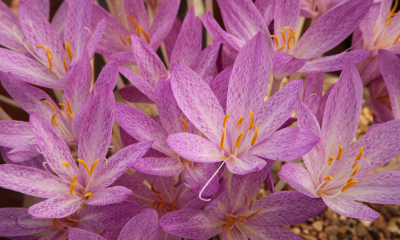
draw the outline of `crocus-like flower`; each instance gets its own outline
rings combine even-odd
[[[303,16],[309,18],[313,18],[321,16],[331,9],[332,8],[344,1],[345,0],[300,0],[300,16]]]
[[[218,204],[209,210],[185,209],[168,213],[160,219],[160,225],[163,230],[168,233],[185,238],[194,239],[208,239],[222,232],[223,232],[223,239],[245,239],[249,238],[253,240],[270,239],[302,239],[302,238],[288,230],[278,227],[280,226],[293,224],[302,222],[312,217],[317,215],[324,210],[325,205],[321,199],[312,199],[298,192],[290,191],[274,193],[255,202],[255,196],[269,171],[262,170],[262,171],[243,176],[235,175],[232,178],[230,195],[227,191]]]
[[[369,51],[352,51],[328,57],[315,58],[336,46],[355,30],[359,23],[367,13],[373,0],[348,0],[338,5],[319,18],[303,35],[300,39],[296,39],[296,30],[300,9],[300,0],[292,0],[276,1],[275,7],[264,7],[265,14],[261,14],[250,0],[221,1],[219,2],[227,32],[223,31],[210,13],[203,15],[203,21],[205,26],[214,39],[222,39],[225,52],[234,60],[240,49],[256,34],[261,31],[268,46],[269,54],[272,60],[272,73],[275,79],[271,93],[275,93],[279,88],[282,78],[296,72],[324,72],[341,70],[348,58],[357,63],[367,58]],[[269,16],[274,16],[273,20],[269,17],[267,21],[261,16]],[[267,29],[273,23],[273,28]]]
[[[349,62],[345,67],[338,81],[331,91],[327,100],[321,127],[311,110],[303,103],[299,103],[298,116],[298,125],[309,130],[321,138],[318,144],[308,153],[303,158],[307,169],[296,163],[290,163],[283,165],[279,177],[289,184],[295,189],[312,198],[322,198],[328,207],[340,214],[350,217],[373,221],[379,217],[379,213],[360,203],[354,201],[360,201],[387,204],[400,204],[400,171],[371,173],[400,153],[400,120],[394,120],[380,125],[369,132],[352,145],[353,140],[359,123],[362,103],[362,81],[353,63]]]
[[[166,214],[166,213],[188,208],[198,209],[204,205],[204,202],[198,199],[198,194],[189,187],[184,184],[180,184],[178,188],[175,188],[173,177],[163,177],[143,174],[136,172],[131,175],[124,174],[113,184],[115,185],[124,186],[132,190],[132,195],[127,199],[135,202],[139,205],[140,209],[144,211],[148,208],[154,209],[158,215],[157,220]],[[158,239],[174,239],[179,240],[180,238],[167,233],[159,229],[158,234]]]
[[[31,113],[30,122],[39,146],[49,166],[57,176],[52,173],[34,168],[8,164],[0,165],[1,187],[17,191],[34,196],[48,199],[30,207],[28,213],[34,217],[43,218],[60,218],[65,217],[77,211],[82,203],[99,206],[123,202],[130,196],[131,190],[121,186],[108,187],[121,175],[127,170],[132,163],[143,156],[153,142],[144,142],[132,145],[116,153],[107,160],[105,158],[111,138],[114,110],[114,95],[107,84],[96,93],[90,107],[89,116],[81,126],[78,156],[79,168],[73,158],[68,145],[56,132],[54,128],[48,121],[38,114]]]
[[[75,71],[72,76],[65,89],[63,96],[63,103],[57,104],[65,110],[60,110],[50,97],[43,91],[26,83],[22,82],[19,78],[9,74],[0,74],[0,79],[4,88],[19,105],[28,113],[34,112],[41,115],[51,123],[60,137],[66,141],[71,147],[78,148],[79,137],[82,125],[85,120],[88,116],[93,95],[89,97],[91,89],[91,66],[89,60],[81,62],[79,68],[83,71]],[[0,146],[14,149],[6,154],[13,162],[22,162],[40,154],[37,150],[37,142],[32,131],[29,123],[20,121],[10,120],[5,121],[0,121]],[[107,84],[113,88],[118,80],[118,62],[112,59],[103,69],[93,87],[92,91],[97,91]]]
[[[23,208],[0,208],[0,236],[5,237],[17,237],[26,236],[42,232],[51,231],[44,236],[45,239],[57,239],[64,240],[68,239],[68,229],[73,228],[78,228],[93,232],[97,230],[108,230],[121,229],[133,217],[140,212],[137,204],[129,201],[126,201],[122,203],[103,206],[97,206],[85,205],[76,212],[64,218],[42,219],[32,219],[29,215],[27,209]],[[75,239],[70,237],[70,239]]]
[[[304,129],[293,127],[287,128],[277,131],[290,117],[295,110],[302,91],[302,80],[295,80],[286,85],[283,89],[271,97],[264,103],[264,99],[268,86],[268,78],[271,68],[266,44],[260,32],[243,47],[236,60],[229,78],[219,78],[227,82],[223,84],[213,83],[223,89],[228,88],[226,96],[226,91],[213,91],[223,96],[216,96],[208,85],[192,70],[182,65],[173,65],[171,73],[171,84],[176,101],[189,120],[204,134],[204,138],[200,136],[188,133],[179,133],[168,136],[168,146],[181,156],[191,161],[209,163],[227,163],[228,170],[235,174],[245,174],[263,169],[267,164],[266,159],[291,161],[309,151],[318,141],[317,137]],[[226,111],[225,112],[218,99],[225,100]]]
[[[97,23],[103,18],[107,18],[107,25],[105,29],[105,33],[102,37],[96,50],[97,52],[111,58],[118,58],[120,63],[129,64],[135,64],[135,58],[133,54],[130,39],[132,34],[144,39],[154,50],[157,50],[173,26],[179,7],[180,0],[164,0],[161,4],[150,27],[146,9],[143,0],[126,0],[124,3],[125,12],[120,13],[118,17],[124,17],[128,23],[129,29],[128,29],[115,17],[101,7],[93,3],[91,23],[92,29],[94,29]]]
[[[202,52],[202,27],[200,19],[194,15],[194,8],[191,8],[186,16],[181,29],[171,52],[170,64],[181,64],[190,68],[200,75],[205,80],[210,76],[215,65],[220,48],[220,41],[215,41],[212,45],[207,47]],[[131,39],[134,55],[142,76],[141,78],[134,72],[128,68],[121,66],[119,68],[120,73],[124,75],[133,85],[124,88],[120,90],[121,95],[127,100],[133,102],[143,102],[150,103],[155,102],[156,87],[159,80],[164,77],[169,79],[169,74],[163,62],[152,48],[146,43],[132,34]]]
[[[92,36],[88,30],[90,22],[91,0],[75,0],[69,1],[64,30],[64,45],[57,32],[40,11],[25,1],[20,1],[18,9],[19,23],[24,36],[29,44],[24,44],[25,41],[20,40],[30,54],[27,56],[23,54],[2,48],[0,50],[0,71],[9,72],[26,82],[49,88],[64,89],[74,70],[73,69],[80,66],[79,61],[83,54],[86,54],[89,60],[92,58],[95,48],[103,33],[106,24],[105,19],[98,22]],[[91,71],[91,69],[85,71]]]
[[[358,64],[357,66],[364,84],[365,85],[372,81],[380,76],[379,66],[378,57],[377,59],[379,49],[385,49],[393,52],[396,54],[400,54],[400,16],[395,11],[398,5],[398,0],[396,0],[392,10],[391,8],[392,0],[383,0],[379,3],[374,3],[366,16],[360,24],[357,30],[354,32],[352,42],[354,49],[364,49],[371,51],[371,55],[364,61]]]

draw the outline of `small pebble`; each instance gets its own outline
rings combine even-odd
[[[313,223],[312,226],[316,231],[321,232],[323,229],[323,222],[321,221],[317,221]]]
[[[392,233],[397,233],[399,230],[399,228],[396,223],[392,222],[389,222],[388,227],[387,225],[387,230]]]

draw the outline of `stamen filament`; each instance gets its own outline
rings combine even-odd
[[[278,30],[278,33],[279,31],[282,35],[282,37],[285,44],[286,40],[285,34],[282,30]]]
[[[94,169],[96,165],[99,160],[100,159],[96,159],[93,163],[91,167],[90,174],[91,177],[94,171]]]
[[[133,25],[135,30],[136,30],[137,26],[137,23],[136,22],[130,14],[126,14],[126,15],[130,21],[131,21]]]
[[[150,44],[150,40],[147,34],[140,25],[139,25],[137,29],[137,34],[140,38],[141,36],[141,34],[142,32],[148,44]]]
[[[90,192],[89,192],[85,194],[84,197],[93,197],[93,194]]]
[[[64,162],[60,165],[64,165],[68,167],[68,169],[70,169],[70,165],[66,162]]]
[[[280,51],[286,47],[284,46],[282,46],[277,50]]]
[[[63,62],[64,68],[67,73],[68,69],[68,68],[65,58],[63,58]]]
[[[358,154],[356,159],[355,162],[361,159],[363,152],[363,147],[361,147],[359,154]]]
[[[236,146],[239,150],[240,143],[244,134],[244,131],[242,131],[238,137],[236,141]]]
[[[261,209],[257,211],[245,218],[246,221],[249,220],[256,215],[261,211],[263,210]]]
[[[254,125],[254,131],[255,129],[254,135],[251,142],[251,146],[253,146],[254,145],[258,135],[258,130],[257,125]]]
[[[159,194],[162,192],[158,191],[155,190],[153,182],[151,184],[151,190],[155,193]]]
[[[244,119],[244,117],[242,117],[238,120],[236,129],[239,130]]]
[[[183,122],[184,126],[184,132],[187,132],[188,126],[185,120],[181,117],[178,118]]]
[[[45,49],[46,53],[46,56],[48,60],[49,64],[49,69],[51,74],[53,73],[52,70],[53,65],[52,61],[53,59],[53,55],[51,51],[47,48],[41,45],[37,45],[36,47]]]
[[[271,35],[269,36],[275,39],[275,44],[277,48],[279,45],[279,41],[278,37],[274,35]]]
[[[87,164],[81,159],[77,159],[77,161],[81,163],[85,168],[86,169],[88,174],[90,174],[89,168]]]
[[[285,30],[289,29],[292,33],[293,31],[293,29],[289,26],[284,27]]]
[[[226,128],[226,124],[228,119],[230,116],[230,114],[228,114],[224,117],[223,124],[223,128]]]
[[[151,209],[153,209],[153,207],[159,202],[157,201],[156,201],[152,204]]]
[[[245,200],[243,204],[244,207],[247,203],[247,194],[245,193],[244,192]]]
[[[249,211],[250,211],[252,207],[253,203],[253,199],[252,197],[249,205],[249,209],[248,207]]]
[[[65,46],[66,50],[68,56],[70,61],[72,61],[72,53],[71,49],[70,44],[68,41]]]
[[[356,174],[357,174],[358,171],[360,166],[358,165],[351,175],[349,176],[352,177]]]
[[[250,111],[250,121],[249,125],[248,130],[251,130],[253,126],[254,122],[254,115],[251,109]]]
[[[337,155],[336,160],[339,161],[341,157],[343,151],[343,147],[341,146],[339,146],[339,150]]]
[[[125,46],[127,46],[127,45],[121,36],[119,36],[120,39]]]
[[[57,111],[55,107],[48,101],[45,99],[41,99],[42,101],[46,103],[50,106],[52,107],[52,109],[56,112]]]

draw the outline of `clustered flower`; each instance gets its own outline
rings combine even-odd
[[[400,154],[400,58],[400,16],[396,11],[399,1],[385,0],[255,0],[217,0],[222,16],[223,28],[209,11],[198,18],[193,7],[186,13],[183,22],[177,18],[181,0],[111,0],[111,13],[90,0],[68,0],[63,2],[49,23],[50,0],[20,0],[18,8],[18,17],[0,0],[0,83],[16,103],[29,114],[29,122],[12,120],[0,107],[0,153],[6,164],[0,165],[0,187],[37,197],[39,202],[28,208],[0,208],[0,236],[16,239],[27,236],[43,239],[209,239],[217,235],[224,239],[302,239],[282,226],[300,223],[318,215],[327,207],[344,216],[371,221],[378,219],[379,213],[360,202],[384,204],[400,204],[400,171],[376,171]],[[354,142],[363,105],[372,110],[375,123],[364,136]],[[277,176],[297,191],[275,191],[270,167],[277,161],[292,161],[300,158],[304,161],[284,163]],[[107,63],[94,82],[91,61],[95,53],[102,55]],[[322,56],[351,35],[353,44],[349,50],[336,55]],[[337,82],[324,92],[324,73],[342,70]],[[136,102],[156,105],[158,115],[152,117],[135,107]],[[203,26],[214,41],[203,49]],[[256,196],[264,183],[269,189],[270,194],[260,199]],[[311,19],[308,30],[302,30],[304,17]],[[54,99],[39,87],[52,89],[56,95]],[[118,91],[125,103],[116,103],[115,96]],[[370,98],[363,102],[364,88],[369,90]],[[119,72],[132,84],[125,87]],[[306,80],[291,78],[305,72]]]

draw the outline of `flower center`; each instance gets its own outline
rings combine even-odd
[[[151,185],[151,189],[157,196],[158,200],[154,201],[152,205],[151,206],[152,210],[155,206],[158,209],[163,208],[167,212],[178,210],[175,204],[176,204],[177,199],[176,198],[171,201],[165,200],[164,199],[161,194],[163,193],[159,191],[158,191],[154,188],[154,184],[152,181]]]
[[[128,19],[129,19],[133,26],[134,30],[139,38],[142,38],[142,34],[148,44],[150,44],[150,40],[147,34],[141,26],[137,24],[133,17],[129,14],[126,13],[127,20]],[[128,46],[127,45],[121,35],[119,37],[122,43],[126,46]],[[131,38],[129,35],[124,37],[129,40],[129,44],[131,45]]]
[[[56,120],[57,114],[57,110],[53,104],[48,101],[44,98],[40,100],[48,104],[54,111],[55,112],[51,119],[51,122],[53,126],[59,127],[59,126]],[[64,103],[59,103],[59,105],[65,107],[69,118],[70,118],[71,122],[73,121],[72,110],[68,97],[67,99],[67,105],[63,104]],[[64,113],[63,111],[62,113]]]
[[[46,52],[46,56],[48,60],[49,64],[49,70],[51,74],[53,74],[52,67],[54,66],[53,61],[53,55],[51,50],[46,47],[42,45],[37,45],[36,47],[44,49]],[[69,58],[70,61],[72,61],[72,54],[70,44],[68,41],[65,46],[65,49]],[[66,61],[64,57],[63,60],[63,64],[65,71],[68,71],[68,66]]]
[[[289,30],[289,31],[285,33],[284,31],[280,30],[277,31],[282,34],[283,43],[280,48],[279,46],[280,45],[279,41],[279,38],[275,35],[270,35],[275,41],[276,48],[278,48],[279,47],[278,51],[280,51],[286,47],[290,50],[291,50],[291,42],[293,38],[293,46],[297,45],[296,44],[296,39],[295,35],[297,31],[298,30],[293,31],[293,29],[289,26],[284,27],[285,30]],[[286,34],[290,35],[289,36],[287,40],[286,39]]]

